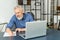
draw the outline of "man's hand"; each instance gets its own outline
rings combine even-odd
[[[21,32],[22,31],[26,31],[26,28],[22,28]]]
[[[21,31],[25,31],[27,29],[23,28],[18,28],[15,30],[20,32]]]
[[[10,35],[8,36],[13,36],[13,32],[8,28],[7,27],[6,32]]]
[[[20,28],[16,28],[16,30],[14,30],[20,32],[22,30]]]

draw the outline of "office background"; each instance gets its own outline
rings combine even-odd
[[[23,3],[19,3],[20,1],[19,0],[0,0],[0,23],[5,23],[5,22],[9,22],[10,18],[12,17],[13,14],[14,14],[13,8],[17,5],[21,5],[24,8],[25,12],[32,12],[34,14],[34,18],[38,20],[46,20],[47,21],[47,24],[49,27],[51,27],[51,28],[55,28],[55,27],[53,27],[56,24],[58,26],[58,24],[60,19],[60,16],[58,15],[59,14],[59,10],[57,10],[57,7],[59,7],[60,6],[60,0],[23,0]],[[1,29],[3,25],[0,25],[1,26]],[[50,25],[53,25],[53,26]],[[57,19],[59,19],[57,20]],[[57,28],[57,27],[56,28]]]

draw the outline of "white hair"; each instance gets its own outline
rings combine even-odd
[[[23,9],[23,7],[19,5],[18,5],[13,9],[21,8],[19,9]]]

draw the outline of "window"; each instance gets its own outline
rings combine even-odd
[[[23,4],[30,5],[31,5],[31,0],[18,0],[18,4],[21,5],[25,5]]]

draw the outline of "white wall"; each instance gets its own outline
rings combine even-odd
[[[60,6],[60,0],[58,0],[58,6]]]
[[[0,0],[0,23],[3,22],[9,21],[9,20],[14,13],[13,9],[17,4],[17,0]]]

